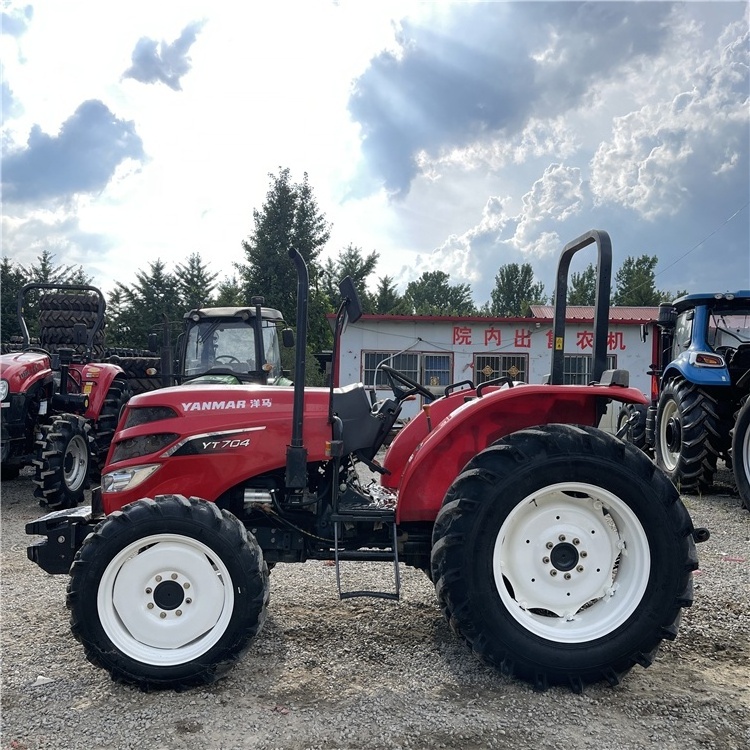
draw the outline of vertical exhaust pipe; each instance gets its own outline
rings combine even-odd
[[[307,326],[309,287],[309,273],[304,259],[296,249],[289,249],[288,253],[297,270],[298,281],[297,294],[296,336],[292,430],[291,443],[287,446],[285,483],[289,490],[303,490],[307,485],[307,452],[303,444],[303,423]]]

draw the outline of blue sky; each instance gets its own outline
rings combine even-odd
[[[241,242],[253,230],[252,211],[263,205],[271,174],[286,166],[297,181],[307,172],[321,211],[334,226],[324,256],[334,256],[350,244],[381,254],[375,276],[394,276],[401,289],[424,271],[446,270],[454,283],[471,283],[478,305],[487,300],[500,265],[527,262],[551,293],[558,253],[565,243],[592,228],[608,230],[613,240],[615,269],[627,256],[658,255],[656,286],[663,290],[716,291],[750,288],[750,109],[748,4],[744,2],[665,3],[645,2],[320,2],[313,0],[246,3],[165,0],[118,5],[97,0],[2,2],[2,253],[26,265],[47,248],[59,263],[81,265],[106,292],[158,257],[170,268],[197,251],[223,279],[243,260]]]

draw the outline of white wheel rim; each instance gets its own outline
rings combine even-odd
[[[598,486],[573,482],[550,485],[527,497],[514,508],[501,527],[494,547],[493,566],[496,587],[507,610],[527,630],[545,639],[563,643],[579,643],[591,641],[611,633],[628,619],[637,608],[647,587],[651,566],[648,540],[640,521],[622,499]]]
[[[126,655],[140,662],[153,665],[168,666],[186,663],[199,657],[217,643],[225,631],[232,616],[234,599],[231,577],[225,565],[214,551],[197,540],[174,534],[161,534],[146,537],[129,545],[113,558],[105,570],[98,589],[97,606],[102,627],[113,644]]]
[[[745,432],[740,448],[741,452],[741,456],[739,458],[745,478],[750,482],[750,426]],[[737,460],[736,456],[733,460]]]
[[[679,422],[679,411],[677,403],[674,399],[669,399],[665,404],[659,420],[659,439],[661,456],[665,467],[670,472],[675,470],[680,455],[679,451],[672,451],[669,446],[667,431],[669,424],[672,420]]]
[[[84,438],[79,435],[76,435],[68,442],[63,459],[63,470],[65,485],[69,490],[74,491],[78,490],[84,482],[87,473],[88,455],[87,446]]]

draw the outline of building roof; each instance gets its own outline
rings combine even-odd
[[[658,319],[659,308],[642,306],[610,306],[608,320],[612,322],[647,323]],[[594,317],[594,306],[568,306],[566,310],[566,321],[592,321]],[[552,320],[554,316],[554,307],[550,305],[530,305],[531,315],[535,318]]]

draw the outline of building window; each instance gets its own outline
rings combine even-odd
[[[494,354],[492,355],[474,355],[474,376],[476,385],[505,376],[509,376],[515,381],[528,382],[528,355],[511,354],[503,355]]]
[[[390,352],[363,352],[363,381],[365,385],[388,388],[390,383],[378,365],[385,364],[405,375],[411,379],[425,386],[448,386],[452,381],[452,354],[444,354],[409,352],[397,354]]]
[[[574,384],[585,385],[592,381],[592,377],[591,372],[593,359],[592,355],[568,355],[567,353],[564,357],[563,383],[567,385]],[[606,368],[611,369],[616,369],[616,355],[608,354]]]

